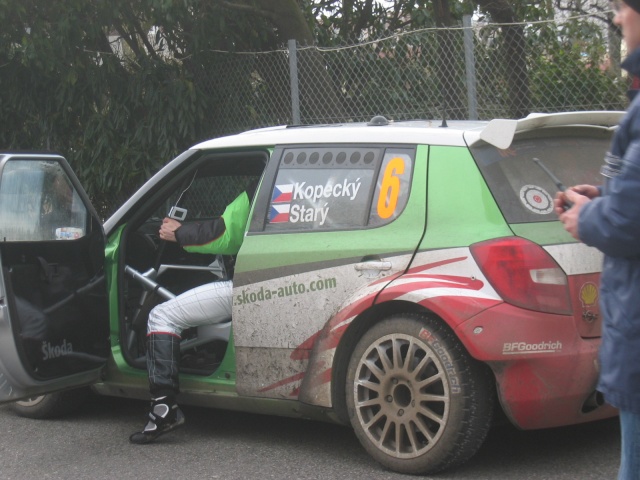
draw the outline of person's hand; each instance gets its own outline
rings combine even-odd
[[[159,231],[159,236],[161,240],[169,241],[173,242],[177,242],[175,235],[176,230],[181,227],[181,223],[174,219],[169,218],[165,217]]]
[[[567,191],[572,191],[591,199],[598,197],[600,193],[599,189],[596,186],[585,184],[573,186],[568,188]],[[554,202],[554,210],[559,217],[566,209],[571,206],[571,202],[566,195],[565,192],[559,192],[555,195]]]
[[[583,184],[570,187],[569,190],[573,191],[587,197],[587,198],[592,199],[597,197],[600,195],[600,191],[596,186],[587,184]]]
[[[572,187],[564,191],[559,193],[554,200],[555,210],[566,231],[572,235],[576,240],[580,240],[578,228],[578,224],[580,211],[583,205],[591,201],[591,197],[576,192]],[[563,207],[568,204],[572,204],[571,208],[565,211],[564,211]],[[590,190],[587,190],[587,193],[594,193]]]
[[[564,213],[566,204],[568,200],[565,195],[564,191],[560,191],[556,193],[553,201],[554,203],[554,210],[556,214],[560,217],[560,215]]]

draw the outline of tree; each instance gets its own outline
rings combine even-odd
[[[516,118],[526,114],[539,96],[545,70],[551,72],[561,50],[587,55],[587,61],[573,60],[571,71],[561,71],[562,75],[589,78],[588,87],[567,93],[566,101],[584,102],[583,89],[595,98],[606,86],[598,69],[607,51],[588,37],[602,32],[577,19],[565,30],[513,24],[521,21],[552,17],[557,11],[597,10],[611,27],[611,15],[603,0],[542,0],[534,2],[498,0],[259,0],[75,0],[0,0],[0,148],[54,149],[68,157],[104,217],[169,158],[202,139],[259,126],[291,122],[287,41],[294,38],[299,46],[298,60],[307,73],[301,80],[301,103],[308,106],[310,121],[346,121],[384,112],[399,118],[413,118],[413,114],[438,116],[444,106],[448,117],[465,118],[464,76],[460,57],[450,47],[461,39],[450,27],[459,27],[463,13],[481,12],[502,25],[498,41],[507,80],[499,93],[509,100],[508,115]],[[336,47],[364,40],[368,45],[350,54],[319,52],[318,47]],[[435,42],[426,35],[397,36],[393,34],[426,27],[442,27]],[[269,61],[242,58],[233,52],[269,52]],[[237,112],[237,121],[215,122],[225,112]],[[571,44],[566,38],[574,34],[585,41]],[[614,66],[620,57],[611,56]]]
[[[275,34],[281,45],[287,45],[289,40],[295,40],[298,45],[305,46],[311,46],[315,44],[315,40],[309,18],[305,17],[304,13],[296,0],[264,0],[257,2],[251,0],[230,2],[225,0],[219,0],[219,4],[227,10],[246,13],[252,17],[257,17],[268,21],[273,25]],[[335,88],[332,87],[332,81],[322,58],[315,49],[309,48],[300,53],[299,61],[304,63],[306,75],[300,78],[300,95],[303,103],[309,111],[315,112],[321,116],[331,116],[337,121],[345,120],[342,114],[342,105]],[[315,95],[319,91],[323,92],[322,96]]]
[[[523,24],[518,24],[519,20],[510,2],[506,0],[473,0],[481,9],[489,14],[492,21],[502,24],[503,37],[502,46],[504,66],[507,77],[508,92],[507,96],[509,103],[508,111],[511,118],[522,118],[530,112],[530,95],[526,55],[526,43]]]
[[[595,20],[599,21],[606,29],[607,48],[606,49],[609,55],[609,68],[614,76],[619,76],[620,72],[621,50],[621,32],[618,26],[613,24],[613,14],[610,0],[592,0],[588,1],[580,0],[554,0],[554,6],[557,11],[566,13],[570,15],[583,15],[588,14]]]
[[[180,3],[157,0],[116,0],[51,2],[47,0],[7,0],[0,3],[0,19],[5,26],[0,35],[0,81],[3,86],[0,96],[0,143],[4,148],[53,149],[65,153],[98,207],[105,216],[169,158],[210,134],[208,119],[219,99],[206,94],[201,75],[195,75],[196,71],[216,71],[211,59],[205,52],[215,49],[250,49],[276,39],[265,22],[246,23],[241,15],[227,12],[207,1],[189,0]]]

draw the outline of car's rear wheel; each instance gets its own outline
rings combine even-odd
[[[66,391],[36,396],[20,400],[11,404],[11,407],[14,412],[23,417],[38,419],[58,418],[74,412],[84,403],[89,393],[89,389],[85,387]]]
[[[417,314],[392,315],[378,323],[363,335],[353,350],[347,373],[346,396],[349,418],[358,438],[365,448],[378,462],[391,469],[402,473],[419,474],[433,473],[463,463],[476,453],[483,442],[490,427],[493,408],[493,383],[488,369],[471,358],[450,329],[437,319]]]

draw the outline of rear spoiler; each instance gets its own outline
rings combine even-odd
[[[470,146],[480,141],[488,143],[500,149],[507,149],[511,144],[516,133],[526,131],[550,127],[563,126],[597,126],[609,129],[615,129],[620,122],[625,113],[624,111],[585,111],[581,112],[554,113],[550,114],[533,113],[521,120],[495,119],[489,122],[479,133],[476,139],[470,138],[477,132],[468,132],[469,135],[465,135]]]

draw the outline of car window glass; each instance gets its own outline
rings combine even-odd
[[[154,217],[161,218],[167,215],[172,207],[176,205],[186,211],[185,221],[194,221],[213,218],[222,215],[226,207],[250,182],[256,178],[254,175],[239,175],[205,176],[196,172],[195,177],[190,177],[186,184],[181,184],[179,188],[175,190],[155,213]]]
[[[138,271],[145,271],[155,265],[161,259],[164,264],[200,264],[205,265],[211,263],[211,255],[186,252],[174,242],[161,242],[158,236],[158,231],[165,217],[171,216],[182,223],[203,222],[221,216],[229,204],[244,190],[258,182],[267,159],[265,152],[251,152],[246,154],[212,155],[203,154],[195,164],[171,177],[168,182],[150,196],[148,202],[140,207],[138,216],[130,222],[130,230],[126,233],[129,239],[126,246],[126,263]],[[171,279],[173,291],[177,292],[207,282],[197,275],[186,273],[182,275],[172,271]],[[184,276],[190,277],[185,282]]]
[[[397,218],[404,209],[408,200],[413,166],[414,154],[412,150],[387,149],[384,156],[378,177],[369,219],[369,226],[379,226],[390,222]]]
[[[77,192],[73,187],[69,178],[57,162],[48,160],[16,159],[7,161],[3,169],[0,185],[0,237],[5,241],[73,240],[85,236],[88,213]]]
[[[370,225],[378,226],[393,220],[406,204],[412,169],[413,151],[409,150],[387,149],[380,146],[308,146],[284,149],[271,198],[266,227],[266,231],[315,231],[360,228]]]
[[[610,143],[610,132],[605,129],[583,128],[584,129],[567,128],[563,129],[548,130],[520,137],[515,140],[509,149],[501,150],[487,144],[470,148],[472,153],[493,195],[508,223],[526,223],[558,220],[553,208],[553,198],[558,189],[554,181],[533,159],[539,159],[566,187],[581,184],[602,184],[600,168]]]

